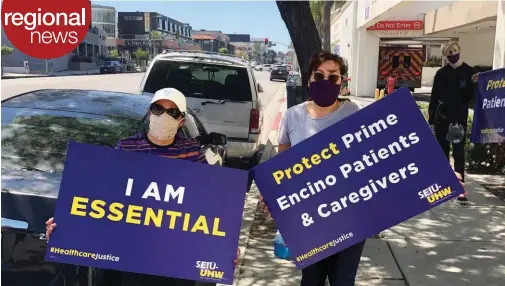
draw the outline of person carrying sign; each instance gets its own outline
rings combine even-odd
[[[347,73],[347,66],[343,58],[322,50],[311,57],[308,71],[310,75],[309,94],[311,100],[292,107],[287,111],[280,126],[279,143],[278,151],[282,152],[325,129],[348,116],[360,110],[358,105],[347,100],[339,99],[343,75]],[[354,285],[355,278],[365,242],[363,241],[307,267],[302,270],[301,286],[323,286],[328,277],[331,285]]]
[[[187,107],[185,97],[181,92],[176,89],[170,88],[165,88],[156,92],[151,102],[149,109],[149,129],[148,131],[120,141],[116,148],[121,150],[130,151],[141,152],[168,158],[188,160],[194,162],[207,163],[205,156],[201,151],[201,145],[194,139],[187,139],[176,136],[178,129],[183,125]],[[141,286],[145,285],[154,286],[184,286],[207,285],[215,285],[215,283],[208,283],[172,278],[124,272],[122,275],[122,286]],[[46,223],[46,236],[48,240],[57,225],[51,217]],[[108,276],[108,280],[121,280],[121,273],[116,271],[106,270],[106,276]],[[237,266],[240,252],[237,248],[237,258],[233,265]],[[109,281],[105,283],[108,286],[112,284],[116,285],[117,281]]]
[[[449,157],[451,143],[454,160],[454,168],[456,172],[460,173],[464,182],[465,156],[465,147],[469,104],[474,98],[475,82],[478,76],[472,67],[461,60],[460,53],[461,49],[457,42],[451,41],[442,46],[442,55],[447,58],[448,64],[437,71],[434,79],[429,107],[429,124],[433,126],[436,138],[448,159]],[[467,204],[467,199],[465,195],[460,195],[457,200],[463,204]]]

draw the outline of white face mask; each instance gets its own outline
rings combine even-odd
[[[164,113],[158,116],[151,114],[150,119],[149,132],[155,137],[160,140],[166,140],[175,137],[179,126],[180,121],[175,119],[164,112]]]

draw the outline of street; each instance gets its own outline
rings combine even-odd
[[[113,91],[139,94],[139,89],[144,73],[127,73],[123,74],[86,75],[78,76],[64,76],[10,79],[1,80],[1,96],[2,100],[24,93],[35,90],[46,89],[85,89]],[[261,143],[266,144],[270,133],[273,122],[276,118],[280,102],[271,100],[277,95],[282,97],[281,93],[285,91],[285,84],[281,81],[269,81],[269,72],[261,71],[263,72],[255,71],[256,81],[263,87],[264,93],[258,93],[262,102],[263,108],[263,124],[261,132]]]
[[[140,83],[145,73],[126,73],[124,74],[114,74],[92,75],[73,76],[51,77],[22,78],[18,79],[7,79],[1,80],[1,96],[2,100],[23,93],[34,90],[45,89],[85,89],[102,90],[132,93],[139,93],[139,89]],[[269,72],[255,72],[256,79],[263,87],[264,93],[260,94],[264,106],[267,106],[275,93],[282,84],[280,81],[273,82],[269,81]]]

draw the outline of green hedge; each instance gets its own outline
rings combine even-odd
[[[465,145],[466,167],[468,171],[489,174],[505,174],[505,144],[474,144],[467,140]],[[428,103],[422,102],[417,102],[418,105],[426,120],[428,120]],[[469,112],[468,127],[467,134],[471,134],[472,123],[473,119],[473,112]]]

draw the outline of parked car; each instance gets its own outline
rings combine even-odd
[[[40,90],[27,93],[2,101],[2,123],[1,142],[2,146],[1,181],[2,186],[1,199],[2,241],[2,286],[10,286],[87,285],[88,268],[65,264],[44,262],[46,245],[45,230],[45,221],[53,216],[66,154],[68,140],[114,147],[119,140],[146,130],[149,125],[147,111],[151,98],[147,96],[100,91],[80,90]],[[222,165],[225,154],[226,136],[208,132],[192,111],[188,110],[185,121],[185,126],[179,129],[179,136],[195,138],[202,144],[202,150],[211,164]],[[100,285],[114,286],[108,282]]]
[[[295,72],[291,72],[286,82],[287,87],[291,87],[291,86],[295,87],[297,86],[301,86],[301,76],[300,74]]]
[[[123,70],[122,64],[118,61],[106,61],[100,68],[100,72],[101,74],[108,73],[121,73]]]
[[[288,78],[289,72],[287,67],[282,65],[278,65],[280,66],[274,66],[270,74],[270,81],[277,80],[283,80],[287,82]]]
[[[237,58],[198,51],[179,51],[159,55],[153,59],[141,83],[141,90],[143,94],[153,95],[157,90],[168,87],[176,88],[185,94],[188,103],[188,107],[194,111],[209,131],[216,132],[226,135],[228,139],[227,150],[227,159],[245,161],[252,167],[258,164],[261,156],[260,145],[260,132],[263,120],[261,98],[257,95],[263,91],[261,85],[257,83],[252,69],[249,64],[245,64]]]
[[[262,70],[267,71],[271,71],[272,67],[272,65],[270,64],[264,64],[262,68]]]

